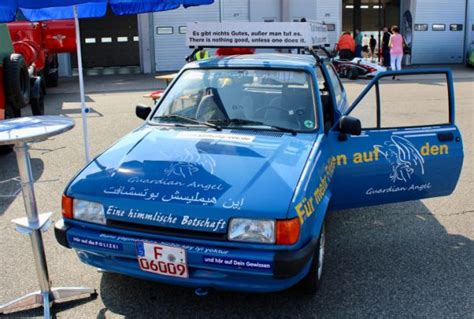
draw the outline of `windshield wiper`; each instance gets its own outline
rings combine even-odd
[[[208,122],[202,121],[192,118],[178,115],[174,114],[170,114],[168,115],[164,115],[156,117],[154,118],[159,119],[174,119],[184,121],[188,123],[190,123],[202,125],[216,129],[217,131],[221,131],[222,129],[219,125]]]
[[[266,126],[281,131],[291,133],[292,135],[296,135],[297,133],[295,130],[288,128],[272,125],[264,123],[264,122],[245,119],[235,118],[231,118],[233,119],[228,119],[216,121],[212,121],[215,123],[226,126],[235,125],[247,125]]]

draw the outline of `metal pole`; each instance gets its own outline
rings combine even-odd
[[[39,221],[35,196],[34,191],[32,172],[30,158],[28,151],[28,144],[21,142],[16,145],[14,149],[16,154],[17,163],[20,177],[25,209],[29,224],[32,225],[38,224]],[[37,275],[42,293],[50,294],[50,283],[41,232],[37,229],[32,231],[29,235],[30,236]]]
[[[381,23],[382,25],[381,18],[381,14],[382,0],[379,0],[378,15],[378,61],[380,65],[381,57],[381,39],[382,41],[381,34]]]
[[[80,287],[68,287],[52,288],[49,276],[42,236],[42,232],[45,232],[51,224],[51,212],[38,214],[34,188],[34,182],[29,152],[29,147],[25,140],[32,141],[32,137],[36,137],[41,140],[40,136],[50,136],[62,133],[70,129],[74,126],[71,120],[65,121],[59,118],[55,119],[50,115],[47,120],[42,119],[46,117],[37,117],[26,121],[30,121],[36,130],[36,135],[31,137],[31,133],[21,136],[22,129],[16,129],[10,120],[5,120],[2,124],[6,126],[11,126],[11,132],[15,132],[16,138],[8,140],[15,144],[14,148],[16,156],[18,169],[21,181],[21,185],[26,217],[18,218],[11,221],[16,225],[16,230],[22,234],[29,236],[32,248],[35,267],[38,280],[40,286],[40,290],[27,294],[0,306],[0,315],[41,306],[43,307],[44,318],[50,318],[50,308],[54,302],[60,302],[73,297],[86,296],[91,296],[96,294],[95,289]],[[47,121],[49,125],[42,128],[38,128],[38,121],[41,125],[42,121]],[[53,125],[56,119],[57,125]]]
[[[90,158],[87,123],[87,114],[89,110],[85,103],[85,95],[83,73],[82,57],[81,42],[80,31],[78,14],[77,9],[77,5],[73,5],[73,10],[75,23],[76,35],[77,56],[78,66],[79,84],[80,88],[81,108],[82,121],[83,129],[84,147],[85,151],[85,158],[86,164],[90,162]]]

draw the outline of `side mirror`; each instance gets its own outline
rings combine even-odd
[[[136,116],[141,119],[146,120],[151,112],[151,107],[145,105],[139,104],[136,107]]]
[[[355,136],[361,135],[362,127],[361,129],[361,124],[360,120],[354,117],[348,116],[344,116],[340,119],[339,124],[339,128],[340,132],[339,139],[340,141],[344,141],[347,140],[347,135],[357,135]]]

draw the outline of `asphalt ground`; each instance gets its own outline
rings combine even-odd
[[[54,306],[53,312],[56,317],[71,318],[253,318],[317,318],[417,317],[430,318],[474,318],[474,260],[473,143],[474,73],[455,72],[456,107],[457,124],[464,135],[465,159],[461,177],[454,194],[446,197],[334,212],[329,215],[324,280],[321,290],[316,296],[303,296],[293,289],[274,294],[248,294],[228,292],[212,292],[206,297],[196,297],[192,289],[170,286],[109,273],[100,273],[96,269],[80,263],[74,251],[63,248],[56,241],[52,230],[43,234],[51,280],[56,287],[80,285],[97,288],[98,297]],[[37,201],[40,212],[52,211],[54,220],[60,219],[60,198],[66,184],[84,164],[84,158],[78,89],[73,80],[65,80],[46,97],[47,113],[64,115],[76,120],[76,127],[69,132],[31,146],[31,156]],[[38,288],[29,239],[15,231],[10,219],[25,216],[14,153],[0,158],[0,304]],[[150,103],[142,95],[158,85],[150,76],[134,76],[89,78],[87,101],[92,110],[88,122],[92,155],[99,154],[115,141],[142,123],[133,115],[136,103]],[[363,80],[344,83],[351,99],[367,84]],[[414,83],[390,82],[396,92],[411,92],[417,89]],[[42,308],[9,315],[3,317],[42,317]],[[428,114],[417,114],[422,118]],[[449,166],[444,173],[449,174]]]

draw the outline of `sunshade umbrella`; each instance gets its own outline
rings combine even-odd
[[[87,123],[87,116],[88,110],[85,103],[85,98],[83,74],[79,21],[80,18],[85,18],[102,17],[106,14],[107,6],[110,6],[114,14],[119,15],[125,15],[173,10],[182,6],[186,7],[193,6],[212,4],[215,0],[5,0],[1,0],[0,5],[0,23],[14,21],[18,10],[21,10],[26,19],[33,21],[42,21],[58,19],[75,19],[78,68],[81,103],[81,110],[83,126],[85,157],[86,163],[90,161],[89,153],[89,149]]]

